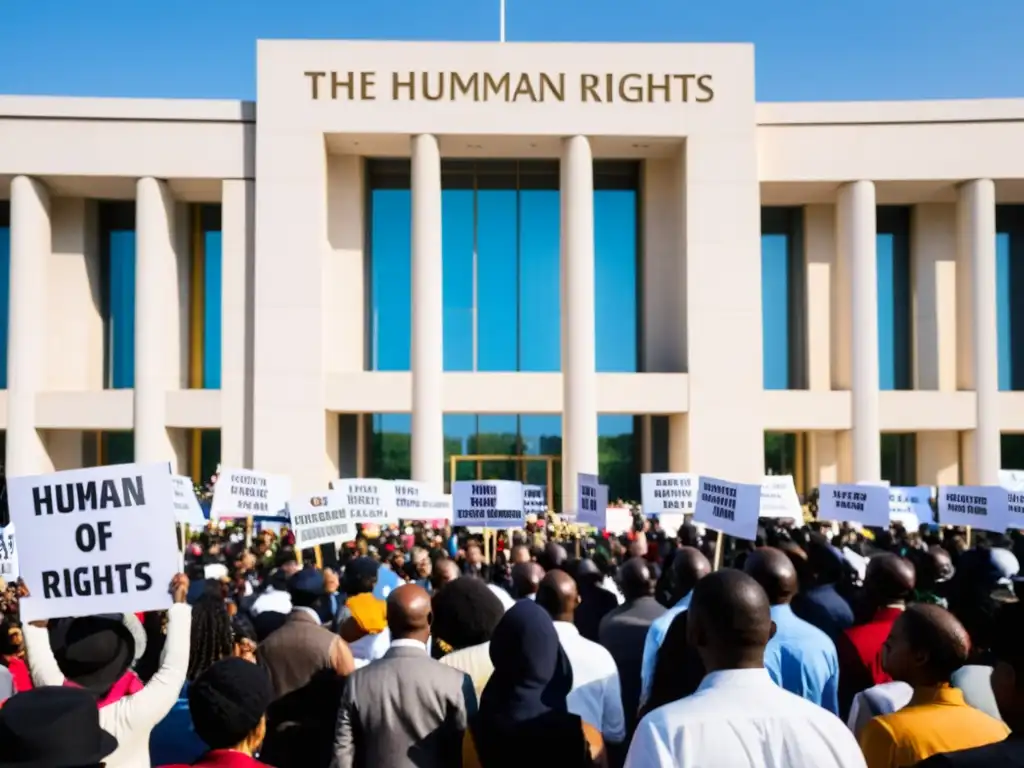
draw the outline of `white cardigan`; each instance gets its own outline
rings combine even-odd
[[[105,762],[106,768],[150,768],[149,740],[152,729],[166,716],[179,698],[187,673],[191,640],[191,607],[186,604],[174,604],[168,611],[167,635],[159,670],[140,692],[123,698],[99,710],[100,726],[118,740],[118,748]],[[25,624],[23,631],[29,668],[34,686],[62,686],[65,680],[51,649],[48,630]]]

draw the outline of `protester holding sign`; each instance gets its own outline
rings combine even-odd
[[[117,739],[118,748],[104,764],[109,768],[146,768],[150,767],[149,742],[151,731],[169,712],[177,700],[185,680],[188,667],[191,629],[191,608],[186,601],[190,582],[184,574],[177,574],[171,581],[170,594],[173,604],[168,611],[166,642],[160,668],[141,691],[126,696],[100,709],[100,727]],[[57,686],[70,684],[85,688],[99,701],[107,697],[111,689],[125,674],[134,658],[134,640],[120,621],[102,616],[88,616],[72,621],[65,638],[61,666],[54,656],[46,621],[35,622],[25,628],[25,639],[30,670],[35,686]],[[74,677],[69,680],[62,668]]]

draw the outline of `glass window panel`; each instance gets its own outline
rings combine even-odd
[[[204,232],[204,306],[203,329],[203,387],[209,389],[219,389],[221,385],[222,319],[222,233],[218,230]]]
[[[444,448],[445,465],[444,470],[444,478],[447,486],[452,481],[451,475],[450,456],[463,456],[470,453],[469,448],[470,440],[475,439],[477,426],[477,417],[472,414],[445,414],[443,418]],[[475,463],[468,461],[458,461],[456,465],[456,480],[471,480],[476,478]]]
[[[902,390],[912,388],[910,302],[911,304],[910,275],[909,208],[885,206],[878,208],[876,241],[879,361],[879,387],[883,390]]]
[[[523,414],[520,418],[520,444],[524,455],[551,456],[562,457],[561,416],[557,415]],[[547,461],[531,461],[525,463],[523,470],[525,483],[547,486],[548,480]],[[556,499],[560,499],[560,488],[561,464],[557,461],[552,464],[551,480]]]
[[[108,233],[109,283],[109,320],[110,388],[133,388],[134,382],[135,246],[136,236],[133,230],[113,230]]]
[[[1013,390],[1012,373],[1012,353],[1011,308],[1012,304],[1011,289],[1011,236],[1009,232],[998,232],[996,239],[996,298],[997,320],[998,368],[999,390],[1008,391]]]
[[[5,201],[0,201],[0,389],[7,389],[7,358],[9,307],[10,236],[9,221],[9,204]]]
[[[216,472],[221,460],[221,430],[217,429],[201,430],[200,439],[201,456],[200,461],[200,482],[207,482]]]
[[[785,390],[789,388],[789,240],[788,234],[762,233],[761,240],[762,279],[763,383],[765,389]]]
[[[560,199],[558,190],[524,188],[519,194],[519,243],[520,255],[519,274],[521,287],[519,328],[520,342],[519,370],[526,372],[557,372],[561,370],[560,275]]]
[[[478,416],[478,432],[475,439],[470,441],[472,453],[480,455],[517,456],[521,454],[518,430],[518,417],[513,414],[488,414]],[[519,480],[519,461],[486,461],[481,463],[482,479],[498,479]]]
[[[517,192],[513,189],[482,189],[477,194],[477,229],[478,259],[477,268],[478,358],[477,369],[481,371],[517,371],[519,352],[517,339],[519,304],[519,277],[517,267]]]
[[[471,189],[444,189],[442,194],[443,324],[443,343],[444,371],[471,371],[473,367],[473,275],[474,221],[474,193]]]
[[[384,479],[407,479],[411,477],[411,414],[374,414],[372,420],[372,460],[373,468],[372,475]]]
[[[1005,469],[1024,469],[1024,434],[1012,434],[1008,433],[1001,436],[1001,467]]]
[[[373,189],[371,197],[371,268],[372,294],[371,331],[372,369],[384,371],[408,371],[410,367],[411,289],[411,197],[408,189]]]
[[[632,415],[612,414],[598,415],[598,472],[601,482],[609,486],[609,502],[618,500],[635,501],[639,500],[639,475],[636,468],[636,444],[634,432],[635,419]]]
[[[880,436],[881,444],[881,478],[896,486],[912,486],[917,484],[916,471],[916,433],[884,433]]]
[[[776,475],[796,475],[796,447],[797,439],[796,433],[766,432],[764,438],[764,461],[766,473]]]
[[[103,447],[103,464],[107,466],[122,464],[130,464],[134,462],[134,431],[109,431],[102,433]]]
[[[595,250],[595,308],[596,370],[600,372],[636,372],[638,359],[637,350],[637,227],[636,219],[637,197],[635,190],[598,190],[594,194]]]

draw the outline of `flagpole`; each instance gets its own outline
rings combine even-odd
[[[506,35],[505,34],[505,0],[499,0],[500,12],[499,39],[500,42],[504,43]]]

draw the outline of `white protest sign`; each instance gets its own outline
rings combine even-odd
[[[345,494],[345,507],[354,522],[363,523],[384,524],[397,523],[399,518],[397,507],[394,481],[378,479],[340,479],[331,482],[332,488]]]
[[[356,530],[345,507],[346,495],[343,491],[333,490],[324,493],[311,494],[294,498],[289,503],[291,526],[295,536],[295,548],[298,550],[310,548],[329,543],[350,541],[355,538]]]
[[[641,477],[641,504],[644,516],[661,515],[667,513],[689,513],[693,510],[698,477],[691,473],[667,473],[644,473]]]
[[[660,526],[665,535],[671,538],[675,538],[678,534],[679,529],[685,524],[685,515],[681,513],[664,513],[659,516]]]
[[[999,485],[1008,490],[1013,491],[1024,491],[1024,470],[1017,469],[1013,470],[1004,470],[999,470],[998,477]]]
[[[709,477],[700,476],[699,480],[697,498],[695,503],[693,521],[697,523],[702,523],[724,534],[751,541],[756,540],[761,493],[761,485],[734,483]]]
[[[181,562],[175,526],[174,495],[167,463],[108,466],[42,475],[8,478],[10,515],[17,527],[19,566],[32,596],[21,601],[22,620],[29,621],[61,617],[162,610],[172,605],[168,587]]]
[[[215,485],[210,514],[211,519],[247,518],[255,516],[288,518],[287,504],[291,494],[291,483],[290,478],[247,469],[221,469]]]
[[[822,484],[819,490],[818,515],[819,520],[856,523],[865,526],[885,528],[889,527],[889,489],[881,486],[868,485]]]
[[[939,523],[943,525],[970,527],[997,533],[1004,533],[1007,526],[1007,491],[999,486],[940,486],[938,500]]]
[[[457,481],[452,484],[453,510],[453,524],[457,526],[469,526],[493,528],[524,528],[523,497],[523,487],[521,482],[502,480],[481,480],[479,481]]]
[[[546,487],[542,485],[523,485],[523,500],[524,514],[528,515],[533,514],[539,517],[543,517],[547,510],[547,506]]]
[[[12,524],[0,529],[0,577],[9,582],[16,580],[19,576],[18,561],[15,540],[15,526]]]
[[[890,521],[900,523],[909,531],[916,531],[921,524],[933,524],[933,516],[930,501],[932,490],[929,486],[903,487],[890,486],[889,491],[889,511]]]
[[[1007,490],[1006,489],[1007,503],[1006,528],[1016,530],[1024,530],[1024,489],[1016,490]]]
[[[428,521],[437,528],[439,524],[450,523],[452,518],[452,509],[451,496],[433,491],[426,483],[409,480],[394,480],[393,484],[395,499],[395,508],[399,519],[411,521]]]
[[[604,506],[600,508],[600,483],[596,474],[577,473],[577,487],[578,509],[575,520],[577,524],[593,526],[602,530],[606,524],[606,515],[607,501]]]
[[[177,523],[197,528],[205,527],[206,521],[196,496],[191,478],[172,474],[171,479],[174,496],[175,519]]]
[[[763,477],[761,486],[759,515],[766,518],[791,519],[797,522],[803,522],[803,511],[795,487],[792,475],[767,475]]]
[[[608,506],[606,512],[606,524],[605,529],[617,535],[621,535],[633,530],[634,523],[633,514],[629,508],[618,506]]]

